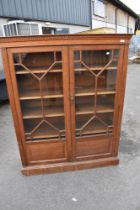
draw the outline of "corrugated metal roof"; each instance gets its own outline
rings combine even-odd
[[[0,16],[2,17],[6,17],[22,19],[37,20],[56,22],[80,25],[90,26],[91,21],[90,18],[91,13],[90,6],[90,0],[0,0]]]

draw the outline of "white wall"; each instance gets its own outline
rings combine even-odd
[[[134,33],[135,27],[135,19],[133,17],[129,16],[129,33]]]
[[[125,12],[119,9],[117,9],[117,25],[127,27],[127,22],[128,14]]]
[[[105,26],[105,21],[106,23],[105,19],[106,13],[105,9],[106,9],[104,4],[102,2],[102,9],[101,14],[98,14],[100,9],[100,4],[98,5],[97,3],[100,1],[96,0],[91,0],[92,20],[92,28],[106,27]],[[103,11],[104,8],[104,13]]]
[[[92,29],[104,27],[106,27],[106,22],[94,19],[92,19]]]
[[[56,28],[69,28],[69,30],[70,34],[77,33],[91,29],[89,28],[91,27],[86,27],[82,26],[74,25],[60,24],[56,23],[51,23],[50,26]]]
[[[113,28],[115,31],[115,24],[110,23],[106,23],[106,27],[111,28]]]
[[[108,2],[106,4],[106,22],[111,24],[115,24],[116,9],[116,7]]]
[[[107,1],[104,5],[105,9],[105,17],[102,17],[98,15],[94,12],[94,4],[99,0],[91,0],[92,14],[92,27],[93,29],[97,28],[106,27],[110,28],[114,28],[117,33],[134,33],[135,27],[135,18],[133,17],[128,13],[118,8],[112,4],[108,2]],[[116,18],[117,15],[117,20]]]
[[[34,21],[32,22],[37,23],[40,25],[40,34],[42,34],[42,28],[41,30],[42,25],[44,27],[59,28],[69,28],[69,32],[70,34],[77,33],[88,30],[91,28],[89,27],[75,25],[65,24],[54,23],[48,22]]]
[[[117,33],[127,33],[127,27],[119,26],[117,24]]]

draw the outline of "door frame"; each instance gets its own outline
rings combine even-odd
[[[104,157],[115,156],[114,149],[115,151],[115,144],[119,137],[118,132],[119,134],[119,126],[121,122],[121,120],[120,116],[122,115],[122,111],[121,100],[123,96],[123,93],[121,93],[122,86],[124,81],[123,81],[121,77],[123,72],[123,67],[122,69],[123,64],[124,48],[124,46],[120,45],[106,45],[94,44],[92,45],[74,45],[69,47],[69,62],[70,82],[70,98],[71,118],[71,133],[72,153],[72,157],[73,161],[80,160],[85,160]],[[77,147],[77,143],[75,137],[75,88],[74,69],[74,51],[77,50],[114,50],[116,49],[120,50],[119,54],[117,71],[116,82],[116,92],[115,96],[114,109],[113,124],[115,129],[113,129],[113,139],[112,137],[109,144],[110,149],[110,153],[93,155],[78,156],[76,154]],[[85,137],[84,140],[86,143],[88,138]],[[95,138],[94,136],[94,140],[98,139],[100,137]],[[77,141],[82,142],[82,139],[79,140]],[[117,139],[114,137],[117,136]],[[93,139],[91,138],[89,137],[89,139]],[[96,148],[96,144],[95,142],[95,146]],[[103,138],[99,139],[102,140],[102,139]]]
[[[26,157],[22,161],[23,166],[49,163],[63,162],[70,161],[71,159],[71,143],[70,120],[70,114],[69,93],[69,82],[68,61],[68,51],[66,46],[37,46],[33,47],[20,47],[8,48],[7,53],[8,58],[9,62],[9,66],[7,74],[9,74],[11,79],[10,84],[8,84],[8,86],[12,86],[12,92],[11,101],[13,100],[15,104],[14,113],[16,114],[16,118],[14,115],[14,120],[15,124],[18,143],[21,150],[21,156],[22,156]],[[66,137],[65,144],[62,143],[63,148],[62,150],[64,154],[64,157],[62,158],[38,161],[31,160],[32,158],[31,153],[33,153],[32,148],[32,144],[35,148],[35,151],[39,146],[39,144],[44,145],[48,145],[56,143],[57,146],[57,140],[55,141],[47,140],[49,141],[40,141],[26,142],[26,139],[24,133],[24,129],[22,115],[21,107],[19,97],[17,82],[15,69],[14,67],[13,54],[16,53],[26,53],[45,52],[49,52],[51,51],[61,51],[62,53],[62,57],[63,79],[63,83],[64,105],[64,113],[65,117],[64,117],[66,133]],[[58,140],[58,145],[61,141],[62,140]]]

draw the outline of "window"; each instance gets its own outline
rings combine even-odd
[[[69,32],[69,28],[58,28],[55,30],[55,34],[68,34]]]
[[[92,1],[92,12],[93,14],[101,17],[105,17],[105,4],[103,0],[94,0],[96,1]]]
[[[47,27],[42,27],[42,34],[54,34],[55,32],[55,28]]]
[[[69,32],[69,28],[56,28],[46,27],[42,27],[42,34],[68,34]]]

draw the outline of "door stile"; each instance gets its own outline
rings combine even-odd
[[[12,48],[8,50],[8,54],[10,70],[9,75],[11,76],[11,80],[13,91],[13,98],[10,100],[12,101],[14,97],[15,104],[14,107],[16,107],[15,112],[14,112],[16,116],[14,116],[16,126],[17,133],[20,133],[20,135],[18,135],[18,143],[20,144],[19,146],[24,154],[25,155],[21,155],[22,158],[22,156],[26,157],[28,156],[26,147],[27,145],[25,135],[23,121],[23,116],[22,112],[19,98],[20,98],[18,90],[17,80],[16,77],[16,73],[14,67],[13,53],[18,52],[18,51],[22,53],[22,50],[21,50],[17,48]],[[66,140],[65,153],[67,160],[71,160],[71,142],[70,123],[70,113],[69,94],[69,82],[68,63],[68,56],[65,56],[68,54],[68,50],[67,47],[61,47],[55,48],[57,47],[52,47],[48,49],[55,50],[60,50],[62,53],[62,79],[64,98],[64,114],[65,118],[64,120],[65,124],[66,136]],[[27,161],[23,160],[23,164],[25,167],[28,163],[28,159]],[[36,49],[42,50],[39,48],[36,48],[34,51],[32,48],[31,52],[38,52],[38,50]],[[26,48],[24,49],[25,53],[27,51]],[[11,85],[8,85],[8,87],[11,87]],[[44,52],[45,50],[43,49],[42,51]],[[39,143],[39,141],[37,141],[35,142]],[[24,163],[27,162],[27,164]],[[22,147],[21,145],[22,143]]]
[[[114,145],[115,147],[117,141],[115,137],[116,136],[118,136],[120,119],[119,120],[118,117],[119,115],[119,119],[122,111],[120,108],[121,104],[120,104],[122,96],[122,93],[120,93],[122,88],[122,87],[119,86],[122,85],[122,81],[121,77],[123,76],[121,72],[122,64],[122,60],[124,47],[120,45],[121,46],[112,45],[114,46],[102,46],[98,45],[100,46],[77,46],[69,47],[69,62],[70,82],[70,99],[71,119],[71,135],[72,153],[73,161],[77,159],[77,153],[78,145],[76,141],[75,130],[76,126],[76,122],[75,115],[76,117],[75,100],[75,78],[74,59],[74,50],[119,50],[119,54],[118,63],[116,67],[117,69],[116,79],[115,90],[114,106],[113,123],[115,129],[113,129],[112,137],[108,136],[110,142],[109,145],[109,153],[107,154],[113,155],[114,153]],[[94,97],[95,99],[94,104],[95,112],[96,114],[97,106],[96,108],[97,104],[97,78],[95,78],[95,93]],[[79,142],[83,139],[81,137],[81,139]]]
[[[10,61],[7,63],[7,67],[5,67],[6,78],[7,84],[8,82],[7,88],[8,86],[8,93],[10,100],[10,105],[12,110],[14,122],[17,138],[18,143],[20,152],[21,154],[21,158],[23,166],[26,166],[27,164],[26,153],[25,142],[24,133],[24,129],[22,123],[22,114],[20,109],[20,105],[18,99],[19,96],[18,95],[16,80],[16,76],[15,74],[13,61],[12,54],[10,50],[9,48],[7,51],[8,52],[3,52],[4,54],[8,54],[3,57],[8,56],[7,61],[5,62]],[[17,111],[18,109],[18,113]]]
[[[117,128],[114,131],[114,135],[113,150],[113,156],[117,156],[118,153],[119,141],[121,129],[121,124],[123,109],[124,99],[126,83],[127,73],[128,55],[128,50],[127,46],[122,46],[120,50],[120,57],[118,69],[117,85],[116,89],[117,91],[115,105],[115,110],[114,122],[114,126]]]
[[[20,104],[19,98],[20,98],[19,96],[17,83],[15,70],[14,67],[13,55],[9,49],[8,53],[10,65],[10,72],[13,83],[13,88],[14,92],[15,102],[17,114],[19,126],[21,135],[21,140],[25,146],[26,139],[25,141],[25,138],[24,132],[23,121],[23,117]]]
[[[70,91],[69,78],[69,61],[68,57],[69,59],[69,54],[68,47],[64,47],[62,51],[63,59],[62,57],[63,67],[63,83],[64,99],[64,106],[65,120],[66,134],[67,150],[66,148],[67,153],[67,157],[68,161],[71,161],[72,159],[72,153],[71,136],[71,121],[70,104],[70,93],[69,95]]]
[[[75,159],[76,161],[76,151],[75,136],[75,85],[74,70],[74,64],[73,60],[74,62],[73,48],[71,47],[69,47],[69,65],[70,81],[70,101],[71,117],[71,140],[72,152],[71,154],[73,162]]]
[[[119,132],[118,127],[118,122],[119,124],[118,120],[120,113],[120,108],[121,86],[122,71],[121,68],[122,70],[123,59],[119,59],[123,57],[123,50],[124,52],[123,46],[119,46],[119,56],[117,69],[116,84],[116,88],[115,86],[116,91],[114,105],[114,116],[113,123],[114,127],[113,132],[113,139],[110,146],[110,150],[112,155],[114,155],[114,147],[116,139],[116,134]]]

